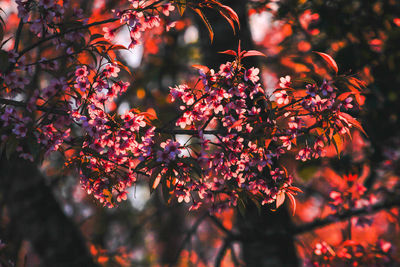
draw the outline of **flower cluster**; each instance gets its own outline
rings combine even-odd
[[[375,244],[365,245],[353,240],[346,240],[335,249],[334,249],[324,241],[316,244],[312,256],[309,260],[307,266],[317,267],[346,266],[390,266],[395,263],[391,255],[393,248],[392,244],[380,238]]]
[[[358,177],[358,175],[351,175],[345,175],[344,179],[346,186],[345,190],[331,191],[329,195],[331,200],[329,204],[332,209],[339,213],[348,210],[365,208],[377,202],[377,197],[373,194],[366,194],[367,190]],[[364,216],[360,216],[355,219],[355,225],[363,227],[367,225],[371,225],[372,220]]]
[[[78,99],[74,101],[81,101],[87,115],[82,113],[79,109],[72,109],[71,118],[82,127],[85,133],[79,158],[79,169],[81,176],[81,182],[84,188],[89,194],[93,194],[100,202],[110,207],[114,205],[114,198],[118,201],[125,200],[127,196],[127,190],[137,179],[136,167],[139,162],[139,157],[143,158],[151,149],[153,142],[154,128],[150,127],[144,115],[131,111],[127,111],[120,116],[111,116],[106,110],[106,106],[127,90],[129,84],[121,81],[112,81],[118,76],[119,68],[113,64],[108,64],[101,72],[94,75],[95,79],[90,79],[86,66],[78,67],[75,73],[76,77],[75,87],[86,93],[83,99]],[[87,84],[82,88],[81,83]]]
[[[196,140],[184,146],[189,152],[190,156],[196,160],[201,169],[201,177],[188,177],[178,173],[177,189],[180,193],[185,190],[191,192],[192,204],[197,208],[200,202],[211,202],[213,207],[222,208],[229,206],[236,206],[245,198],[256,199],[263,204],[275,203],[276,206],[280,206],[287,195],[291,201],[298,189],[291,185],[293,179],[279,161],[280,157],[291,150],[297,150],[296,160],[304,161],[325,156],[325,146],[348,133],[354,119],[344,111],[351,107],[351,98],[349,93],[345,99],[337,97],[339,90],[330,82],[323,80],[320,85],[314,84],[306,84],[303,96],[299,97],[295,95],[290,76],[281,78],[279,86],[272,97],[268,96],[259,82],[259,70],[255,68],[246,69],[236,61],[221,65],[218,72],[200,65],[200,76],[202,87],[193,89],[186,85],[180,85],[170,89],[171,100],[180,103],[181,116],[176,120],[176,126],[195,132]],[[190,196],[185,193],[185,201]]]
[[[29,21],[30,27],[29,26],[30,31],[34,33],[37,37],[41,37],[48,33],[54,33],[57,26],[63,19],[65,10],[68,6],[68,1],[49,0],[29,1],[17,0],[18,15],[22,20],[25,23]]]
[[[339,149],[344,134],[350,135],[350,127],[361,127],[354,118],[345,112],[356,105],[352,101],[352,91],[339,89],[334,81],[323,80],[313,83],[303,84],[301,88],[293,88],[294,82],[290,76],[282,77],[278,88],[272,96],[267,93],[260,82],[260,69],[253,67],[244,69],[240,59],[222,64],[217,72],[200,65],[200,88],[191,88],[184,84],[171,89],[171,100],[180,103],[180,115],[174,123],[181,128],[154,128],[149,115],[133,109],[121,115],[113,113],[109,108],[116,99],[127,90],[129,84],[118,80],[121,64],[112,52],[115,46],[96,34],[88,39],[78,30],[58,35],[57,21],[62,19],[61,2],[47,1],[20,1],[19,5],[20,17],[31,26],[45,23],[46,27],[33,26],[43,32],[34,31],[36,37],[51,34],[48,38],[64,50],[67,56],[68,73],[62,77],[51,74],[60,67],[61,58],[42,58],[35,62],[31,55],[18,54],[18,49],[7,51],[8,63],[7,71],[1,77],[2,89],[0,96],[10,103],[17,103],[18,108],[1,107],[2,143],[7,145],[7,151],[17,151],[20,157],[38,161],[52,151],[73,150],[73,157],[68,159],[78,167],[84,189],[107,206],[112,207],[114,203],[127,198],[127,188],[135,183],[139,175],[148,178],[153,189],[162,184],[164,197],[168,200],[175,196],[178,201],[192,202],[191,210],[197,208],[203,203],[207,203],[216,211],[227,207],[241,205],[249,199],[266,205],[275,203],[275,207],[279,207],[287,197],[293,202],[298,189],[292,186],[293,178],[280,161],[282,155],[296,153],[293,158],[304,161],[325,156],[325,146],[333,143]],[[129,28],[131,41],[130,48],[136,46],[144,32],[160,26],[163,17],[169,16],[174,7],[169,3],[132,0],[127,9],[114,11],[118,20]],[[47,70],[46,82],[33,89],[29,86],[37,70]],[[85,51],[93,53],[93,61],[77,64],[73,59]],[[104,39],[112,39],[120,25],[113,29],[105,27]],[[189,135],[189,140],[184,143],[176,140],[179,131]],[[257,51],[244,51],[239,57],[259,55]],[[84,28],[89,25],[85,19],[78,23]],[[173,138],[167,140],[163,134],[172,134]]]
[[[126,189],[135,182],[138,172],[135,168],[140,161],[153,154],[154,137],[155,133],[150,124],[149,114],[142,114],[136,110],[128,111],[121,116],[111,113],[109,109],[117,98],[127,90],[129,84],[118,80],[121,64],[112,52],[113,44],[106,41],[98,34],[87,38],[82,29],[91,27],[88,20],[84,20],[79,9],[74,9],[76,22],[79,27],[75,30],[69,29],[67,33],[61,34],[65,29],[59,30],[63,20],[64,8],[70,8],[69,1],[41,0],[37,1],[17,1],[18,13],[22,23],[29,25],[29,30],[36,38],[46,36],[62,54],[51,57],[42,57],[38,60],[29,50],[18,52],[18,45],[8,51],[0,50],[2,59],[6,56],[8,62],[4,62],[5,69],[0,74],[0,97],[2,101],[0,106],[1,150],[6,150],[8,158],[15,154],[25,159],[40,162],[52,151],[64,152],[70,150],[67,163],[75,163],[81,175],[81,181],[85,190],[110,208],[116,201],[120,201],[127,198]],[[115,13],[121,22],[129,26],[132,45],[139,43],[142,32],[159,26],[163,18],[170,15],[175,7],[169,3],[158,2],[149,4],[144,1],[131,1],[130,8]],[[85,51],[91,51],[94,61],[77,65]],[[34,74],[48,72],[41,78],[44,82],[39,85],[33,84]],[[66,63],[66,71],[62,77],[55,71],[60,70],[60,62]],[[103,36],[109,40],[116,31],[110,30]],[[150,168],[147,172],[139,172],[146,177],[152,173]]]
[[[161,26],[161,20],[160,15],[166,16],[170,16],[170,11],[172,11],[176,8],[170,3],[168,3],[161,5],[155,6],[152,4],[149,5],[146,1],[138,0],[131,1],[131,9],[122,11],[115,11],[117,18],[119,18],[120,22],[128,27],[130,34],[131,42],[128,48],[130,49],[133,48],[140,43],[140,39],[143,33],[148,30],[157,27]],[[105,38],[110,40],[114,39],[116,30],[120,27],[112,29],[105,27],[102,29],[105,33]],[[157,11],[158,13],[151,12],[149,11]],[[168,27],[172,27],[171,25]]]

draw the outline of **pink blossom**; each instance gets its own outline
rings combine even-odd
[[[285,105],[289,104],[289,97],[285,90],[281,90],[274,93],[274,96],[275,94],[277,104],[282,105],[282,104]]]
[[[227,64],[222,64],[220,67],[220,69],[219,74],[224,77],[228,78],[232,78],[233,74],[233,70],[232,63],[230,62],[225,63]]]
[[[244,78],[245,81],[249,81],[249,80],[254,83],[255,83],[259,80],[258,73],[259,75],[259,70],[260,69],[256,68],[253,67],[245,71]]]
[[[84,65],[80,67],[77,67],[76,71],[75,72],[75,76],[79,78],[87,77],[89,73],[87,69],[87,67],[88,66]]]
[[[279,86],[284,89],[287,88],[289,88],[291,85],[291,78],[288,74],[287,76],[283,77],[280,78],[280,82]]]
[[[115,30],[111,29],[108,27],[104,27],[101,29],[105,32],[104,37],[106,39],[111,41],[115,38],[116,34],[115,35]]]
[[[162,5],[162,11],[165,16],[169,16],[170,15],[170,11],[171,11],[175,10],[175,6],[169,3]]]

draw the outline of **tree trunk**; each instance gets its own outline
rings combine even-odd
[[[289,231],[291,224],[291,218],[286,207],[281,207],[277,212],[272,212],[266,208],[262,208],[260,214],[252,203],[249,202],[244,216],[237,215],[237,224],[240,235],[244,239],[241,243],[242,251],[242,258],[247,266],[297,266],[299,265],[293,238]],[[239,17],[241,24],[240,30],[235,37],[229,25],[222,16],[216,13],[207,12],[207,16],[214,30],[215,35],[213,44],[211,44],[205,27],[200,20],[197,21],[200,29],[204,64],[215,69],[221,64],[234,59],[230,56],[217,53],[229,49],[236,50],[240,38],[242,49],[247,50],[255,49],[254,47],[249,26],[246,5],[247,1],[243,0],[232,0],[230,1],[221,1],[235,10]],[[258,57],[248,57],[243,63],[247,66],[257,66]]]
[[[266,208],[261,208],[260,214],[253,203],[248,203],[244,216],[237,214],[237,223],[240,233],[243,238],[242,244],[242,256],[247,267],[258,266],[299,266],[293,236],[289,231],[291,224],[291,220],[290,215],[285,207],[280,207],[275,213]]]
[[[0,161],[0,195],[7,209],[9,218],[16,235],[21,239],[25,239],[30,241],[35,251],[40,257],[42,262],[42,266],[56,266],[60,267],[83,266],[97,266],[94,262],[86,247],[84,239],[76,226],[64,213],[57,202],[49,187],[35,165],[26,161],[19,159],[6,160],[4,156]]]

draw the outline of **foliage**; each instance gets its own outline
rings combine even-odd
[[[264,42],[266,55],[256,50],[242,51],[239,42],[238,51],[228,50],[220,52],[233,57],[231,62],[220,62],[219,71],[199,64],[192,65],[200,73],[176,86],[169,84],[169,102],[175,103],[176,116],[165,123],[150,105],[141,110],[137,107],[121,111],[122,102],[134,88],[127,80],[132,81],[135,74],[121,56],[121,51],[131,51],[143,44],[157,52],[163,40],[160,36],[174,30],[178,32],[183,19],[172,21],[189,8],[198,16],[208,29],[210,40],[221,37],[215,34],[203,10],[212,9],[226,20],[234,32],[240,29],[239,17],[233,9],[215,0],[191,1],[182,0],[122,1],[110,12],[107,7],[85,10],[77,8],[78,1],[17,1],[18,17],[8,17],[10,24],[4,24],[3,13],[0,31],[0,111],[1,139],[0,154],[8,160],[30,161],[39,166],[50,165],[55,154],[61,162],[64,175],[78,173],[82,188],[106,207],[118,209],[117,204],[128,199],[131,189],[146,182],[151,192],[161,191],[165,202],[171,205],[174,201],[189,203],[188,210],[203,210],[218,224],[217,215],[234,209],[244,214],[249,203],[254,203],[261,212],[263,204],[272,210],[279,209],[288,197],[295,215],[297,194],[302,193],[303,182],[294,178],[298,173],[294,165],[307,163],[317,165],[325,158],[331,158],[334,150],[339,161],[365,132],[358,118],[365,105],[364,89],[367,83],[343,70],[330,54],[321,52],[310,53],[313,41],[299,41],[297,47],[305,56],[297,62],[287,55],[293,52],[284,49],[289,39],[298,40],[291,28],[298,27],[303,35],[313,38],[323,30],[316,27],[321,16],[309,9],[298,15],[298,10],[287,10],[284,2],[275,12],[274,2],[252,1],[253,12],[271,10],[283,22],[273,34],[280,33],[279,43]],[[355,265],[373,261],[378,267],[392,262],[392,245],[382,239],[366,246],[351,239],[352,224],[350,220],[347,239],[337,250],[324,241],[316,244],[309,262],[312,266],[335,266],[350,261]],[[336,179],[339,189],[328,192],[331,208],[338,217],[350,211],[362,212],[366,209],[377,207],[387,208],[399,204],[397,200],[388,204],[386,194],[381,193],[386,184],[373,191],[366,188],[362,179],[348,173]],[[243,62],[256,55],[261,62],[268,56],[275,56],[286,68],[287,73],[280,73],[273,86],[262,80],[263,69],[259,66],[246,67]],[[107,256],[105,251],[92,244],[92,253],[101,264],[111,260],[122,266],[128,262],[128,254],[124,251],[122,256]],[[358,216],[354,225],[364,226],[372,224],[367,217]],[[378,41],[368,40],[371,49],[379,53],[382,47]],[[130,42],[126,47],[118,43],[124,35]],[[137,96],[146,95],[145,90],[137,90]],[[225,233],[231,231],[220,225]]]

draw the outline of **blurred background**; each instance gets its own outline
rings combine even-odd
[[[312,223],[333,213],[331,191],[351,192],[348,175],[355,175],[366,192],[355,192],[373,203],[372,196],[378,200],[399,197],[400,153],[399,93],[400,85],[400,2],[395,0],[286,0],[279,1],[231,0],[222,2],[236,11],[242,25],[236,36],[225,19],[212,10],[205,12],[214,30],[215,38],[211,45],[205,23],[188,9],[181,18],[176,12],[170,17],[177,22],[175,28],[167,32],[154,30],[146,32],[143,37],[143,43],[132,50],[120,51],[117,55],[129,68],[133,74],[128,92],[110,109],[122,114],[131,107],[157,114],[161,122],[174,118],[177,110],[168,97],[169,87],[188,81],[196,82],[197,72],[191,65],[202,64],[217,69],[220,64],[233,59],[216,52],[231,49],[236,50],[240,39],[244,50],[254,49],[267,54],[266,58],[251,57],[244,63],[262,69],[262,85],[273,92],[281,76],[306,77],[314,70],[315,51],[327,53],[335,59],[339,67],[339,75],[353,75],[366,83],[364,95],[357,99],[365,104],[358,114],[368,136],[355,132],[352,142],[343,144],[344,155],[339,159],[332,147],[328,152],[328,157],[303,164],[296,162],[290,164],[295,180],[294,184],[305,192],[298,195],[298,207],[294,217],[286,206],[275,212],[264,209],[260,215],[250,202],[244,215],[232,210],[213,216],[208,215],[207,210],[189,211],[185,204],[172,203],[168,205],[162,201],[161,192],[156,191],[151,195],[147,183],[139,183],[131,188],[127,201],[112,209],[105,208],[82,190],[76,173],[72,170],[62,171],[63,159],[54,152],[39,169],[20,169],[13,183],[25,184],[13,186],[3,182],[0,198],[0,266],[38,266],[45,264],[39,251],[57,255],[59,248],[70,252],[70,257],[92,257],[99,266],[298,266],[311,264],[314,257],[318,256],[317,245],[324,241],[337,252],[350,247],[358,249],[345,241],[352,240],[366,246],[384,241],[391,244],[390,262],[378,266],[399,266],[394,263],[399,257],[399,208],[386,205],[361,217],[349,217],[324,224]],[[71,1],[73,7],[82,8],[82,16],[94,21],[102,16],[109,17],[109,11],[126,5],[125,1],[90,0],[86,1]],[[1,0],[7,33],[18,27],[16,2],[7,0]],[[34,232],[40,232],[44,229],[63,246],[57,246],[45,240],[35,240]],[[130,41],[128,33],[120,31],[114,42],[128,47]],[[27,179],[30,175],[40,180],[41,186],[26,187]],[[13,197],[25,199],[23,206],[13,206],[10,201]],[[30,225],[29,232],[20,230],[19,224]],[[357,260],[361,266],[369,266],[365,260]],[[31,211],[27,217],[22,215],[28,206]],[[7,172],[3,163],[1,171],[5,176]],[[20,163],[16,162],[11,168],[18,169]],[[76,15],[71,9],[71,17]],[[38,194],[42,199],[37,201]]]

